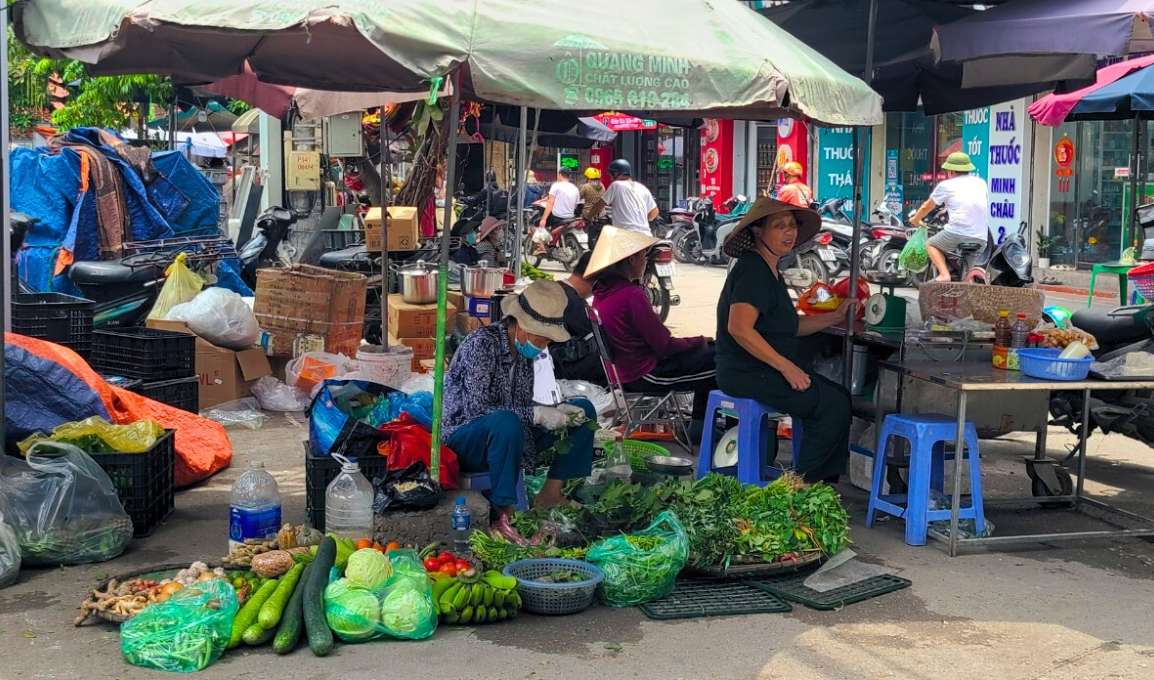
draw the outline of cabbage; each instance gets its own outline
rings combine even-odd
[[[345,576],[351,585],[375,591],[379,591],[391,576],[393,571],[389,558],[377,550],[367,548],[356,551],[349,557],[345,572]]]
[[[412,639],[422,639],[432,635],[436,627],[436,617],[429,594],[405,579],[392,587],[381,604],[381,621],[386,632],[393,637]]]
[[[363,642],[378,636],[378,626],[380,622],[380,605],[375,595],[370,591],[351,585],[347,579],[340,579],[327,586],[324,595],[326,620],[329,626],[340,639],[346,642]]]

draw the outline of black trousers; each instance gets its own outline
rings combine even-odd
[[[663,394],[673,391],[690,391],[694,392],[692,415],[693,420],[703,420],[709,392],[717,387],[715,360],[715,347],[713,343],[705,345],[671,355],[659,361],[653,370],[640,378],[624,385],[627,391],[645,394]]]

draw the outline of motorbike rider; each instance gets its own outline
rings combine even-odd
[[[649,223],[659,215],[659,210],[651,193],[643,184],[633,179],[631,165],[627,160],[620,158],[610,162],[609,172],[613,181],[589,211],[590,216],[595,219],[600,216],[606,206],[612,209],[613,226],[651,236],[652,231]]]
[[[804,183],[804,169],[800,162],[791,161],[782,166],[782,171],[786,178],[786,182],[778,191],[777,201],[803,208],[811,208],[814,201],[813,191]]]
[[[950,175],[935,187],[928,198],[919,208],[909,222],[915,227],[924,227],[924,218],[940,206],[944,206],[948,214],[948,221],[945,227],[927,241],[927,253],[937,272],[936,280],[947,282],[952,280],[944,254],[957,252],[964,243],[986,244],[989,236],[988,217],[988,195],[986,182],[979,176],[970,174],[976,169],[969,156],[963,152],[953,152],[940,167]]]
[[[538,225],[541,229],[547,226],[554,226],[575,217],[577,205],[580,199],[580,193],[577,187],[571,182],[571,170],[562,166],[558,171],[557,181],[553,182],[549,190],[545,206]]]
[[[588,218],[590,209],[602,196],[605,190],[601,180],[601,173],[598,168],[592,166],[585,168],[584,175],[586,181],[581,185],[579,193],[581,203],[584,205],[585,212],[583,216]]]

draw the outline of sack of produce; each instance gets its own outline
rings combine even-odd
[[[181,253],[176,256],[173,262],[165,271],[166,278],[155,303],[147,318],[151,320],[164,320],[173,308],[195,298],[204,286],[205,280],[186,265],[186,254]]]
[[[435,633],[438,617],[432,601],[432,588],[422,564],[413,550],[393,550],[387,556],[371,548],[355,551],[349,558],[344,577],[329,584],[324,591],[325,618],[336,637],[347,643],[364,642],[385,637],[404,639],[424,639]]]
[[[929,264],[928,253],[926,249],[926,244],[928,240],[928,233],[926,227],[919,227],[909,239],[899,255],[899,268],[912,273],[918,273],[924,271]]]
[[[113,483],[105,472],[90,456],[74,446],[58,442],[41,441],[29,448],[26,460],[0,455],[0,498],[5,518],[15,531],[21,547],[23,561],[30,565],[51,565],[76,564],[105,561],[121,555],[133,534],[133,526],[120,501]]]
[[[128,663],[144,667],[173,672],[191,672],[201,670],[219,659],[229,644],[233,622],[238,610],[238,601],[233,587],[224,580],[214,579],[200,582],[177,591],[165,602],[149,606],[121,626],[121,640],[122,654]]]
[[[18,579],[21,562],[21,551],[16,533],[11,526],[7,524],[2,514],[0,514],[0,589],[13,583]]]
[[[662,511],[647,528],[637,533],[614,536],[592,544],[586,555],[586,560],[601,568],[605,576],[600,594],[607,605],[618,607],[634,606],[661,598],[673,591],[678,573],[684,568],[688,558],[689,544],[687,535],[676,515],[670,511]]]
[[[251,308],[238,293],[219,287],[210,287],[198,293],[191,300],[173,307],[164,317],[169,320],[182,321],[196,334],[214,345],[236,350],[248,349],[259,342],[261,329]]]

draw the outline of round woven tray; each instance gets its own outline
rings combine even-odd
[[[143,568],[117,575],[110,576],[100,581],[93,591],[104,591],[110,582],[115,579],[119,584],[132,579],[145,578],[158,581],[173,577],[180,571],[189,567],[189,563],[182,564],[162,565]],[[92,616],[105,621],[120,624],[132,617],[119,615],[108,612],[96,612]],[[216,568],[217,564],[205,563],[211,568]],[[90,593],[86,601],[90,601],[94,599]]]
[[[699,567],[687,566],[685,570],[690,575],[713,578],[750,578],[788,573],[819,565],[826,559],[822,552],[806,553],[800,558],[795,560],[774,562],[739,558],[732,560],[728,567],[721,565],[710,567]]]

